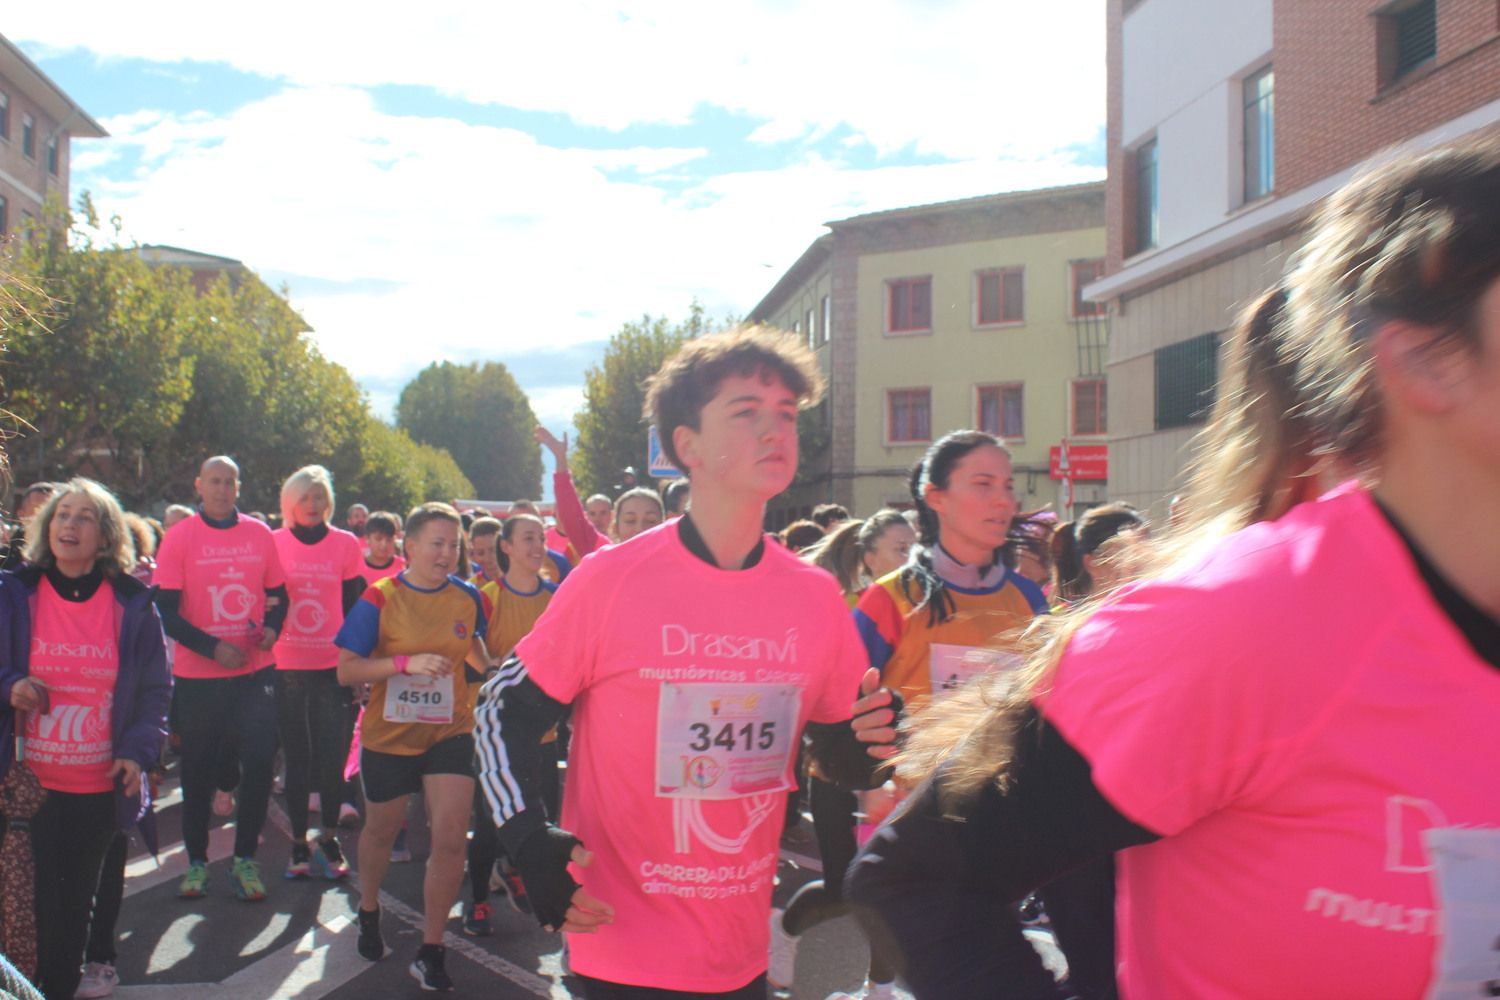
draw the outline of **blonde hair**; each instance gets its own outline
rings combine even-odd
[[[331,473],[323,466],[314,464],[302,467],[288,477],[283,484],[280,494],[280,507],[283,525],[289,529],[295,524],[294,513],[296,505],[305,496],[314,490],[321,490],[328,503],[323,515],[325,525],[332,522],[335,504],[335,496]]]
[[[91,479],[77,477],[70,480],[54,493],[33,520],[26,543],[26,560],[42,568],[51,568],[57,563],[50,547],[50,526],[60,503],[66,498],[75,494],[84,496],[94,508],[100,534],[100,548],[94,564],[108,576],[127,574],[134,568],[136,561],[135,550],[122,508],[109,489]]]
[[[1219,394],[1209,423],[1194,442],[1198,457],[1190,468],[1185,531],[1160,548],[1137,578],[1157,575],[1181,554],[1259,521],[1279,517],[1297,503],[1314,496],[1329,473],[1378,472],[1386,416],[1370,348],[1376,331],[1388,321],[1407,321],[1431,331],[1434,346],[1478,350],[1477,304],[1500,277],[1500,132],[1493,131],[1416,156],[1398,158],[1360,178],[1330,198],[1314,222],[1311,238],[1296,259],[1284,286],[1267,293],[1247,308],[1225,348]],[[1022,638],[1029,655],[1018,682],[1008,691],[998,676],[983,677],[904,723],[909,738],[897,766],[903,780],[917,780],[942,768],[940,796],[951,809],[988,784],[1004,785],[1025,707],[1046,687],[1070,640],[1105,595],[1092,595],[1071,612],[1037,619]]]

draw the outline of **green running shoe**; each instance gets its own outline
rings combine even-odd
[[[238,898],[245,901],[262,901],[266,895],[266,889],[261,876],[259,867],[254,858],[234,857],[229,872],[230,881]]]
[[[203,862],[192,862],[179,885],[178,894],[179,898],[191,899],[202,898],[207,894],[208,872],[207,864]]]

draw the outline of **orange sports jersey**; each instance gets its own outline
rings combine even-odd
[[[961,683],[966,676],[957,664],[977,652],[985,666],[996,665],[995,651],[1003,655],[1008,645],[1003,635],[1026,625],[1035,615],[1047,612],[1045,600],[1037,585],[1009,570],[996,586],[978,591],[945,584],[953,603],[953,614],[939,626],[930,625],[928,605],[916,606],[921,597],[920,582],[912,581],[908,595],[899,570],[881,578],[863,592],[853,614],[872,666],[881,671],[883,684],[899,690],[909,707],[924,704],[935,691]]]
[[[335,640],[336,645],[368,659],[433,652],[451,659],[455,669],[451,672],[453,717],[451,723],[393,722],[385,719],[386,680],[375,682],[361,732],[361,746],[378,752],[416,756],[442,740],[473,731],[473,692],[463,664],[475,637],[484,639],[489,612],[484,595],[465,581],[451,576],[437,589],[425,590],[408,583],[405,573],[381,580],[370,586],[348,615]]]
[[[558,585],[539,579],[536,590],[526,593],[515,591],[503,580],[486,582],[480,589],[486,600],[486,605],[490,610],[486,635],[486,648],[494,659],[503,659],[511,654],[518,642],[529,632],[548,604]]]

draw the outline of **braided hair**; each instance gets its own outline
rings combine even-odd
[[[903,595],[917,609],[927,607],[929,627],[935,627],[949,620],[955,611],[953,599],[945,583],[933,567],[933,552],[940,540],[940,524],[937,514],[927,503],[925,492],[929,485],[942,489],[948,488],[953,468],[968,454],[981,447],[995,447],[1008,457],[1010,453],[996,436],[977,430],[963,430],[949,433],[932,444],[922,458],[912,469],[909,478],[909,489],[918,517],[917,530],[918,538],[911,557],[898,578]],[[993,553],[993,564],[1002,561],[1003,545]]]

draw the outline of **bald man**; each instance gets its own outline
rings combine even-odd
[[[183,838],[190,866],[178,889],[182,898],[199,898],[208,892],[207,854],[209,817],[217,769],[228,740],[237,748],[241,769],[234,853],[229,873],[231,886],[240,900],[264,899],[266,889],[254,859],[270,796],[277,727],[274,665],[270,651],[280,632],[288,604],[284,574],[269,527],[238,512],[239,468],[229,456],[216,456],[203,462],[194,486],[202,502],[197,512],[168,531],[158,552],[155,582],[161,588],[157,600],[166,634],[177,642],[174,658],[174,727],[182,739]]]

